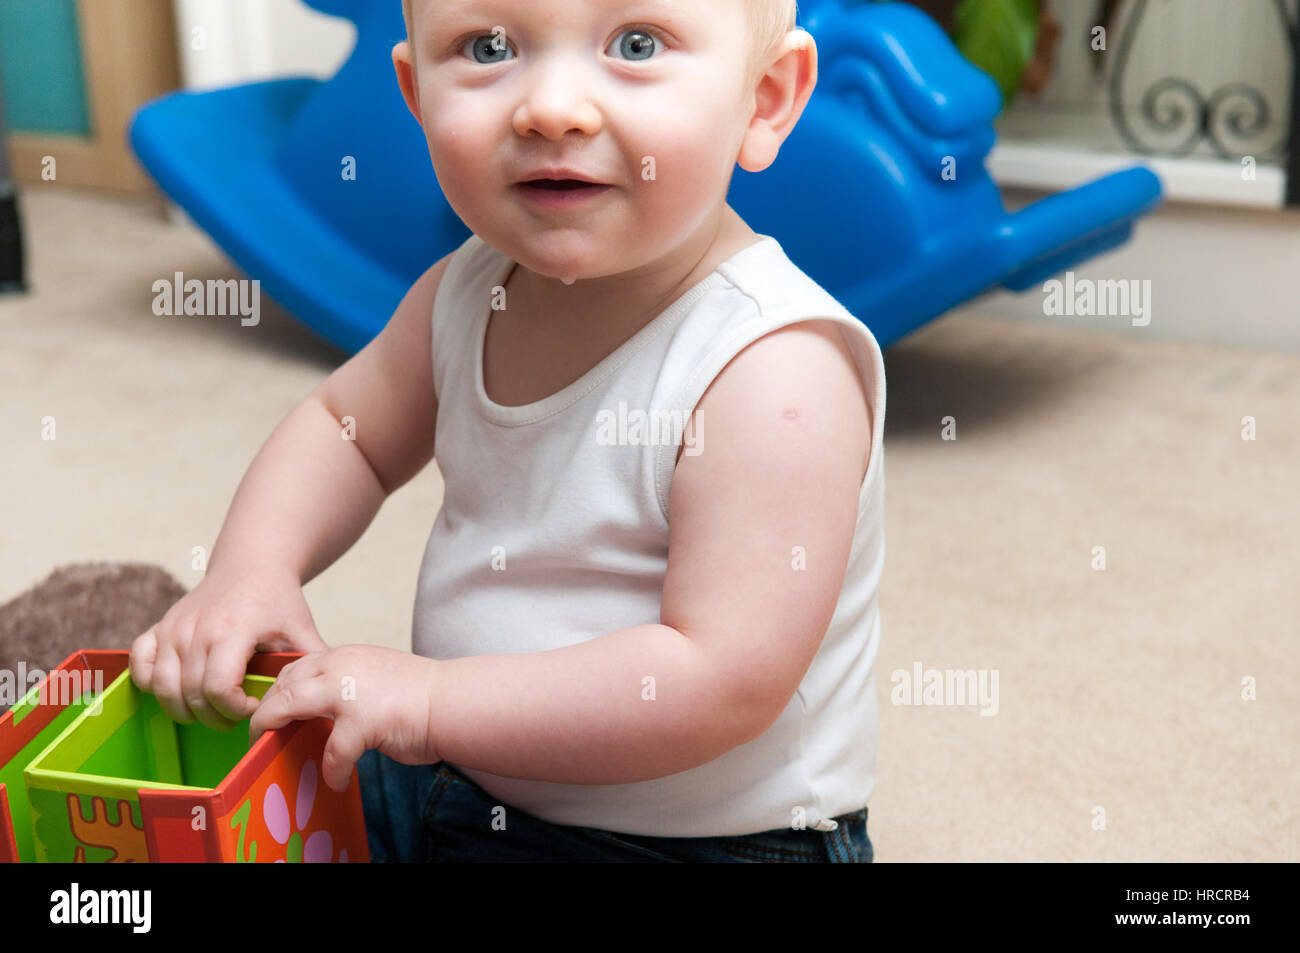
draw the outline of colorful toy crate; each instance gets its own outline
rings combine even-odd
[[[228,732],[172,722],[153,696],[139,691],[129,677],[127,652],[75,652],[0,720],[0,861],[79,862],[179,861],[252,862],[365,862],[369,860],[357,774],[340,795],[322,782],[319,767],[331,724],[328,719],[294,722],[249,744],[247,719]],[[243,690],[260,698],[293,653],[257,654],[249,665]]]

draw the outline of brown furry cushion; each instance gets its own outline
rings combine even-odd
[[[86,563],[58,568],[39,584],[0,607],[0,670],[16,671],[21,660],[29,671],[37,668],[48,672],[74,651],[85,649],[128,649],[135,638],[160,620],[170,607],[188,591],[163,569],[145,564]],[[0,704],[0,714],[8,707]]]

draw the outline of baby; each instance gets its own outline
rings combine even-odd
[[[445,198],[475,234],[416,281],[383,331],[279,424],[241,482],[202,582],[132,646],[131,675],[176,720],[227,729],[251,714],[252,737],[296,719],[333,718],[321,775],[341,791],[358,765],[374,860],[727,860],[870,861],[866,805],[875,781],[877,585],[883,565],[884,362],[871,331],[791,262],[775,237],[754,233],[725,201],[736,165],[757,174],[772,164],[815,89],[818,62],[812,36],[795,27],[795,0],[405,0],[408,38],[392,51],[399,86],[424,135]],[[436,457],[446,488],[420,571],[411,653],[368,646],[326,647],[300,590],[356,542],[383,502]],[[303,651],[258,703],[239,688],[254,651]]]

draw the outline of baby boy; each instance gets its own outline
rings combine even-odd
[[[131,674],[176,719],[224,729],[251,715],[252,736],[300,718],[333,718],[321,775],[337,791],[359,766],[374,859],[870,860],[865,808],[873,787],[876,746],[877,589],[883,562],[884,363],[870,330],[790,261],[776,238],[754,232],[725,201],[736,166],[758,174],[774,162],[817,85],[813,37],[795,27],[795,0],[406,0],[407,39],[392,51],[400,91],[423,130],[442,193],[474,234],[416,281],[380,335],[327,379],[275,429],[240,484],[203,581],[133,645]],[[436,458],[446,487],[420,570],[410,653],[369,646],[326,647],[300,590],[355,543],[384,501]],[[254,651],[303,651],[258,703],[239,688]],[[354,439],[339,439],[345,416],[355,421]]]

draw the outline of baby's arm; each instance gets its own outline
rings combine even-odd
[[[163,708],[178,722],[198,719],[214,728],[228,727],[257,706],[240,688],[248,659],[257,650],[314,651],[324,648],[301,594],[301,586],[327,568],[360,537],[388,495],[418,472],[432,456],[436,405],[431,377],[430,330],[433,299],[447,259],[443,259],[412,287],[383,331],[365,348],[335,372],[277,426],[242,478],[201,582],[132,645],[131,676],[141,689],[154,692]],[[355,440],[344,439],[344,416],[355,419]]]
[[[837,603],[852,542],[872,431],[868,401],[837,327],[829,322],[807,322],[774,332],[750,345],[725,368],[701,400],[703,453],[681,456],[672,483],[670,549],[659,624],[630,627],[581,644],[542,653],[467,657],[437,663],[429,730],[435,757],[500,775],[569,783],[608,784],[650,779],[696,767],[761,734],[786,707],[818,649]],[[795,569],[795,547],[806,553],[806,569]],[[654,678],[653,700],[648,700],[647,679]]]
[[[384,329],[370,343],[322,382],[273,434],[242,481],[212,557],[213,564],[244,560],[285,567],[306,584],[345,553],[367,528],[387,496],[406,483],[433,458],[437,406],[431,370],[431,320],[433,299],[448,259],[443,259],[413,285]]]

